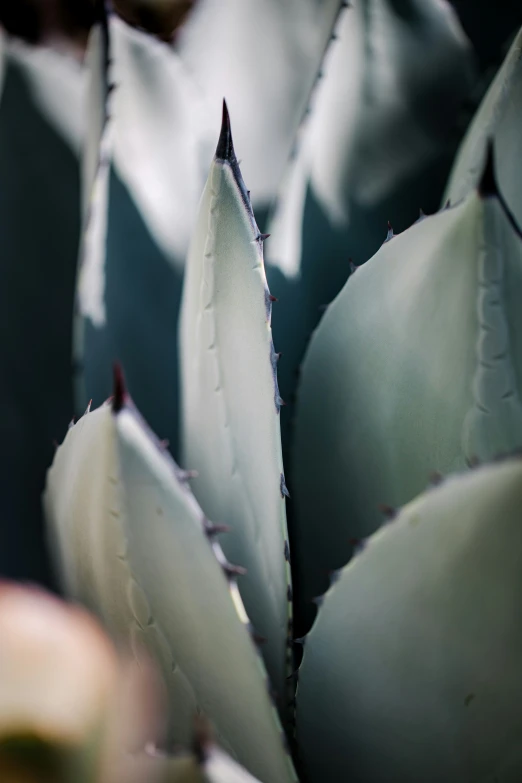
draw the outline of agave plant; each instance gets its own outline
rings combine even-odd
[[[242,41],[209,11],[188,21],[176,54],[104,11],[90,39],[84,88],[89,109],[82,154],[81,241],[73,326],[76,406],[86,412],[72,422],[47,475],[44,506],[52,551],[65,593],[98,616],[116,645],[139,661],[143,650],[154,660],[167,695],[164,737],[158,746],[182,764],[192,739],[194,713],[207,716],[221,751],[212,744],[206,767],[189,770],[210,780],[314,781],[517,783],[522,773],[522,738],[517,715],[522,677],[518,600],[521,513],[522,381],[520,140],[516,130],[522,115],[520,32],[475,116],[455,159],[458,108],[474,81],[470,46],[449,6],[439,0],[361,0],[353,7],[327,2],[319,25],[293,54],[282,46],[281,85],[286,91],[296,64],[310,60],[284,113],[252,130],[255,106],[270,82],[270,63],[256,71],[257,83],[234,82],[212,161],[208,152],[218,90],[230,80],[235,60],[224,55],[254,38],[246,22]],[[290,6],[266,2],[265,23],[289,32]],[[252,192],[246,187],[231,136],[238,106],[237,143]],[[280,197],[265,234],[266,206],[281,183]],[[332,42],[312,96],[313,73],[331,36]],[[313,30],[312,4],[306,4],[306,25]],[[216,65],[202,53],[207,38]],[[297,151],[283,168],[293,142]]]

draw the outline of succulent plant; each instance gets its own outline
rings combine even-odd
[[[14,183],[28,140],[11,162],[1,141],[23,109],[47,125],[33,127],[35,149],[47,149],[62,190],[32,234],[19,219],[21,197],[0,205],[0,222],[12,247],[4,267],[23,289],[19,253],[35,250],[33,263],[43,265],[47,230],[56,238],[55,275],[67,265],[54,322],[38,302],[43,340],[56,328],[62,339],[43,399],[57,401],[46,419],[37,394],[46,368],[16,370],[17,345],[5,354],[14,448],[12,486],[6,489],[9,525],[30,515],[47,467],[43,505],[50,551],[65,596],[97,617],[106,635],[84,631],[85,611],[60,604],[34,643],[35,671],[17,670],[16,644],[30,645],[31,612],[18,631],[0,591],[0,642],[24,688],[0,692],[0,767],[33,758],[8,743],[25,739],[14,717],[20,709],[38,748],[61,753],[75,724],[48,727],[77,698],[76,719],[89,714],[62,769],[64,782],[309,783],[517,782],[522,774],[522,732],[517,721],[522,675],[517,605],[522,556],[522,359],[522,212],[518,126],[522,105],[519,32],[457,150],[460,108],[476,82],[472,50],[452,9],[444,0],[371,0],[286,3],[263,0],[254,26],[254,0],[227,0],[228,13],[211,0],[201,0],[167,46],[97,4],[84,66],[7,40],[0,132],[0,166]],[[106,695],[91,711],[83,694],[99,664]],[[79,628],[72,664],[52,643],[74,633]],[[56,230],[68,207],[76,212],[69,239]],[[51,427],[67,431],[51,462]],[[16,89],[9,123],[1,120],[8,89]],[[49,675],[58,685],[47,703],[41,680]],[[57,84],[69,85],[70,107],[56,98]],[[73,385],[77,416],[65,426]],[[66,690],[81,663],[86,681]],[[17,185],[31,182],[32,157]],[[58,173],[61,157],[67,157],[70,171]],[[221,130],[215,121],[223,92]]]
[[[324,591],[327,585],[327,569],[340,566],[349,558],[355,542],[375,531],[383,523],[379,503],[391,508],[406,503],[422,490],[431,472],[444,474],[522,446],[521,372],[519,343],[522,324],[517,300],[522,263],[522,235],[498,191],[494,175],[493,146],[478,188],[458,205],[422,219],[405,232],[387,240],[374,257],[355,273],[326,313],[311,342],[302,370],[302,383],[296,419],[293,462],[297,512],[300,523],[300,560],[302,593],[305,601]],[[322,410],[320,401],[326,398],[329,406]],[[322,513],[330,520],[325,531]],[[453,282],[446,291],[447,277]]]

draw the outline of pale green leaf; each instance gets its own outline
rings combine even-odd
[[[225,575],[226,562],[218,544],[209,540],[204,517],[177,466],[143,424],[130,403],[126,403],[117,384],[114,411],[109,404],[85,415],[70,429],[48,475],[45,507],[68,592],[100,614],[114,636],[131,645],[138,655],[141,644],[155,657],[163,672],[169,694],[173,739],[187,743],[195,702],[214,723],[220,739],[250,771],[266,783],[292,781],[292,767],[284,749],[280,725],[268,694],[266,676],[247,628],[247,619],[234,581]]]
[[[287,636],[291,609],[290,574],[284,551],[288,549],[285,507],[285,487],[281,451],[279,413],[281,404],[276,377],[276,359],[271,334],[271,305],[263,263],[262,242],[233,150],[227,110],[224,105],[222,134],[202,199],[197,226],[188,259],[183,297],[180,342],[182,365],[182,420],[185,467],[199,472],[193,483],[194,494],[209,517],[232,528],[222,542],[227,558],[247,568],[247,575],[239,578],[239,588],[249,616],[257,633],[266,639],[261,650],[281,707],[287,692],[288,657]]]
[[[297,696],[297,736],[299,750],[311,783],[351,781],[355,783],[430,783],[470,781],[516,783],[522,774],[522,731],[519,706],[522,695],[522,628],[519,620],[522,585],[522,461],[518,458],[450,478],[403,508],[396,519],[368,540],[362,552],[353,559],[327,594],[306,643]]]
[[[347,563],[356,540],[376,530],[384,519],[379,505],[395,507],[408,501],[426,486],[433,471],[450,472],[477,458],[487,459],[522,445],[522,312],[519,303],[522,292],[522,239],[496,194],[473,192],[464,203],[422,220],[402,234],[389,239],[369,262],[355,272],[328,310],[312,340],[302,371],[293,451],[295,499],[299,522],[298,568],[302,576],[305,601],[325,591],[328,571]]]

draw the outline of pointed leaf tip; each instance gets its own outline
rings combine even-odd
[[[113,369],[113,394],[111,403],[113,413],[116,414],[120,412],[125,405],[128,397],[123,371],[119,363],[115,363]]]
[[[485,198],[498,195],[498,188],[495,175],[494,147],[492,138],[489,138],[487,143],[485,163],[481,177],[478,186],[478,191],[481,197]]]
[[[231,131],[230,117],[225,99],[223,99],[223,104],[222,123],[220,135],[215,155],[216,158],[222,160],[231,162],[236,160]]]

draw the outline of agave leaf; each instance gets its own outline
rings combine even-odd
[[[326,596],[306,643],[297,696],[297,740],[311,781],[346,781],[373,783],[399,780],[409,783],[421,780],[427,783],[498,780],[513,783],[521,778],[522,760],[519,708],[522,691],[520,596],[522,581],[522,461],[518,458],[452,477],[403,508],[396,519],[368,540],[362,552],[347,566]]]
[[[233,148],[227,107],[224,103],[221,135],[202,200],[198,221],[187,264],[180,331],[180,347],[182,363],[182,421],[185,465],[199,472],[193,484],[195,494],[208,516],[232,527],[222,544],[228,558],[245,566],[248,574],[239,579],[239,590],[257,633],[266,639],[262,652],[281,706],[286,693],[288,624],[291,610],[290,572],[285,557],[286,526],[284,477],[281,453],[279,413],[282,402],[279,396],[276,369],[277,360],[272,341],[270,325],[272,303],[265,278],[262,249],[264,237],[259,233]]]
[[[244,157],[244,174],[251,187],[255,207],[266,207],[275,196],[314,83],[340,7],[345,4],[339,0],[324,0],[319,3],[312,0],[199,0],[180,34],[178,45],[181,57],[207,95],[212,114],[216,116],[224,94],[233,115],[236,141]]]
[[[309,337],[321,317],[321,309],[332,301],[350,275],[350,257],[358,266],[372,257],[385,237],[388,220],[397,232],[414,223],[422,206],[427,212],[436,210],[457,144],[453,141],[459,105],[472,85],[471,49],[450,6],[437,0],[358,0],[342,14],[322,69],[324,73],[310,106],[310,117],[303,129],[300,149],[268,230],[273,235],[267,249],[267,275],[270,286],[282,304],[274,321],[274,335],[286,359],[281,368],[280,380],[282,395],[290,401],[295,388],[297,374]]]
[[[174,658],[163,628],[152,616],[148,600],[128,561],[128,544],[120,507],[125,501],[125,494],[118,487],[117,443],[109,407],[105,406],[93,414],[87,413],[70,432],[63,448],[58,450],[48,481],[45,501],[47,518],[51,526],[52,551],[58,552],[58,565],[65,591],[101,617],[113,637],[130,647],[138,661],[143,650],[148,651],[155,659],[167,688],[170,703],[168,734],[169,741],[186,745],[191,737],[191,718],[197,706],[193,690]],[[92,501],[84,501],[83,493],[93,493]],[[95,419],[88,428],[86,418],[92,415]],[[83,503],[80,513],[77,506]]]
[[[522,312],[519,306],[522,283],[522,239],[495,187],[491,156],[481,183],[481,192],[474,191],[464,203],[422,220],[402,234],[391,238],[349,281],[328,310],[314,336],[303,367],[293,452],[296,509],[300,520],[297,559],[306,601],[325,591],[328,571],[346,563],[356,541],[377,529],[383,519],[379,504],[392,507],[404,504],[423,489],[433,471],[451,472],[478,458],[484,460],[522,445],[522,352]]]
[[[78,370],[77,410],[82,411],[91,397],[97,405],[110,394],[112,361],[122,361],[140,408],[157,431],[169,440],[172,453],[177,453],[178,434],[177,375],[177,314],[181,297],[182,269],[199,198],[204,183],[203,166],[211,161],[211,151],[205,152],[205,118],[200,109],[197,94],[176,55],[169,47],[135,30],[116,17],[109,16],[108,28],[111,57],[110,73],[102,72],[106,88],[91,90],[103,102],[111,87],[108,125],[100,137],[99,110],[89,112],[94,118],[86,151],[85,186],[89,190],[88,161],[100,161],[95,190],[86,224],[78,291],[79,311],[76,338],[76,362]],[[93,37],[90,48],[99,49],[103,42]],[[93,51],[92,60],[103,61],[103,53]],[[96,84],[100,74],[94,71],[92,78]]]
[[[3,472],[0,487],[3,515],[0,538],[0,572],[5,576],[52,584],[44,538],[40,501],[46,470],[52,461],[53,441],[66,426],[73,410],[70,358],[75,269],[80,226],[80,207],[77,150],[79,142],[76,117],[83,86],[83,77],[79,64],[67,56],[44,48],[30,47],[10,40],[3,43],[2,90],[0,105],[0,176],[3,184],[0,199],[0,234],[2,241],[0,280],[2,323],[0,346],[2,373],[0,396],[2,412],[0,422],[9,469]]]
[[[450,176],[442,202],[449,201],[454,204],[465,197],[476,185],[480,177],[486,156],[488,141],[493,137],[496,155],[498,183],[504,197],[519,225],[522,225],[522,177],[519,163],[522,158],[522,141],[519,130],[522,119],[522,28],[512,44],[504,62],[484,98],[462,143]]]
[[[110,46],[108,21],[105,10],[105,2],[99,2],[97,14],[99,18],[92,28],[89,37],[85,57],[85,69],[88,74],[85,100],[86,108],[84,112],[86,123],[82,162],[83,166],[82,175],[82,219],[85,228],[89,222],[89,215],[96,179],[100,176],[99,172],[100,168],[108,169],[108,160],[104,168],[101,164],[103,138],[109,122],[109,110],[111,86],[110,69]]]
[[[69,431],[49,473],[45,498],[46,513],[68,591],[100,614],[115,637],[130,642],[134,649],[144,646],[158,662],[166,678],[176,740],[188,741],[182,733],[190,730],[189,714],[194,710],[193,692],[198,705],[216,725],[219,738],[236,754],[239,761],[266,783],[292,780],[292,769],[283,747],[281,729],[271,703],[261,663],[246,626],[248,622],[227,563],[218,544],[210,542],[203,514],[186,484],[186,480],[163,447],[151,436],[125,395],[121,381],[117,380],[113,402],[85,415]]]
[[[183,63],[172,49],[129,26],[116,16],[110,16],[110,29],[114,66],[115,97],[114,101],[115,134],[114,145],[114,166],[123,183],[129,190],[151,233],[168,261],[178,269],[183,267],[205,177],[212,158],[214,132],[210,114]]]

